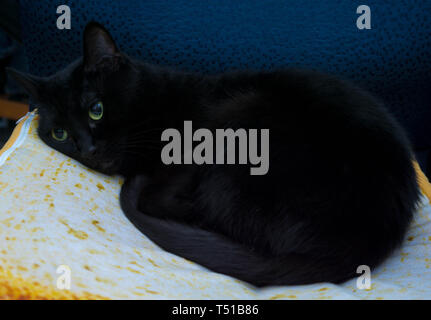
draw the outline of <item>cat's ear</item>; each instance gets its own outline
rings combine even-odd
[[[43,80],[42,78],[25,73],[16,70],[12,68],[6,68],[7,74],[13,78],[35,101],[38,101],[40,97],[41,88],[42,86]]]
[[[83,52],[84,62],[84,66],[86,70],[95,70],[99,65],[114,64],[112,63],[119,59],[120,53],[112,37],[109,33],[103,26],[96,22],[91,22],[86,25],[84,32],[83,39],[84,54]]]

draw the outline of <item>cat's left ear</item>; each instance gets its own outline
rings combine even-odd
[[[12,68],[6,68],[7,74],[13,78],[35,101],[39,101],[41,94],[43,82],[42,78],[25,73],[16,70]]]
[[[113,66],[117,63],[120,56],[120,53],[112,37],[109,33],[103,26],[96,22],[89,22],[85,28],[83,38],[84,48],[84,66],[86,70],[95,70],[100,67],[107,66]]]

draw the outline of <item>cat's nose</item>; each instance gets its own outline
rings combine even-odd
[[[81,154],[83,157],[90,158],[95,155],[97,148],[93,145],[91,145],[89,146],[85,148],[83,148],[82,152],[81,150]]]

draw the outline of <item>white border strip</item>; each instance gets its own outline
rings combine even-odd
[[[34,112],[28,112],[27,114],[16,122],[17,124],[21,122],[21,121],[25,121],[16,140],[12,146],[8,149],[4,151],[4,152],[0,157],[0,166],[2,166],[6,160],[14,150],[18,148],[23,143],[27,136],[31,122],[36,115],[36,113]]]

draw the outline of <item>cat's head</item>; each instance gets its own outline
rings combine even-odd
[[[126,134],[127,124],[131,116],[128,112],[128,106],[133,95],[135,74],[133,63],[123,54],[119,50],[110,34],[99,24],[92,22],[85,27],[83,39],[83,57],[50,77],[37,77],[9,69],[9,74],[20,83],[30,95],[37,106],[39,114],[39,125],[38,132],[40,137],[46,144],[94,169],[108,174],[119,173],[123,158],[124,141]]]

